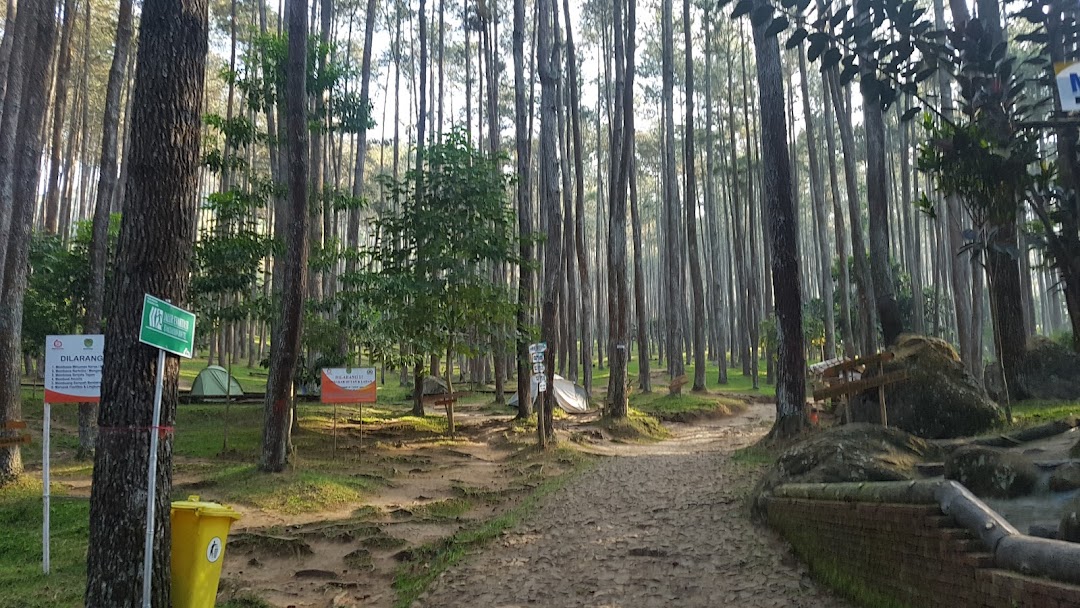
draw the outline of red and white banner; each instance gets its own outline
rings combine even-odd
[[[47,337],[45,345],[45,401],[49,403],[77,403],[84,402],[99,403],[102,374],[104,343],[104,335],[54,335]]]
[[[324,368],[322,372],[321,393],[321,402],[328,404],[336,403],[341,404],[376,403],[376,368]]]

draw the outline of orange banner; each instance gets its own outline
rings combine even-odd
[[[321,395],[321,402],[325,404],[344,404],[375,403],[377,390],[375,368],[328,368],[322,370]]]

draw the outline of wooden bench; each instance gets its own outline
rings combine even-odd
[[[888,426],[887,410],[884,389],[886,385],[905,380],[908,376],[907,371],[884,372],[884,364],[893,360],[896,356],[888,350],[875,355],[843,361],[824,370],[822,374],[822,386],[813,391],[814,402],[839,398],[843,399],[845,407],[845,420],[851,422],[850,397],[861,394],[872,389],[878,389],[881,422],[884,426]],[[876,366],[877,374],[871,377],[865,377],[865,374]],[[859,377],[855,378],[856,373]]]
[[[31,443],[32,437],[26,434],[9,437],[0,437],[0,448],[13,447]],[[10,431],[26,429],[27,425],[25,421],[8,421],[0,425],[0,431]]]

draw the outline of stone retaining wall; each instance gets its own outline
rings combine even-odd
[[[828,491],[785,491],[782,485],[765,501],[768,522],[783,534],[816,574],[864,605],[883,608],[1080,608],[1080,585],[1050,578],[1030,576],[1015,570],[995,567],[995,547],[987,547],[986,537],[961,526],[954,517],[944,514],[937,501],[925,500],[934,494],[932,486],[913,493],[909,484],[905,496],[888,503],[890,492],[860,492],[868,497],[862,499],[848,491],[844,497]],[[1006,530],[1005,538],[1023,538]],[[1039,568],[1022,567],[1029,572]]]

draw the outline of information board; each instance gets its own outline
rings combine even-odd
[[[104,342],[104,335],[52,335],[46,337],[45,350],[45,401],[49,403],[95,403],[99,401],[103,362]]]

